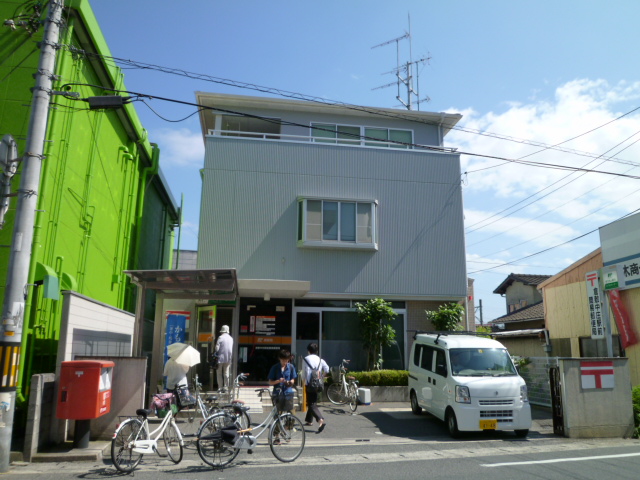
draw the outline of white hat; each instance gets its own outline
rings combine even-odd
[[[226,325],[222,325],[221,330],[220,328],[220,333],[229,333],[229,327]]]

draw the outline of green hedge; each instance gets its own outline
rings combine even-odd
[[[632,388],[632,397],[634,416],[635,427],[634,434],[635,439],[640,437],[640,385]]]
[[[404,370],[378,370],[376,371],[353,372],[349,371],[346,375],[355,377],[360,386],[408,386],[408,371]]]

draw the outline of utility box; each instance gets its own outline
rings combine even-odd
[[[559,420],[562,424],[564,437],[579,438],[632,437],[634,425],[630,374],[627,358],[615,358],[558,358],[558,366],[559,374],[556,383],[559,387],[557,397],[558,408],[554,403],[554,419],[556,415],[556,410],[561,410]]]
[[[58,399],[56,414],[58,419],[88,420],[97,418],[109,412],[111,407],[111,390],[114,362],[101,360],[63,361],[61,365]]]
[[[370,405],[371,403],[371,393],[370,389],[364,388],[359,388],[357,389],[358,399],[359,403],[363,405]]]

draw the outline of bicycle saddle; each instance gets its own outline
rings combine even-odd
[[[149,409],[137,409],[135,414],[144,418],[147,418],[153,411]]]

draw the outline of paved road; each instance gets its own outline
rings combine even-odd
[[[262,478],[281,479],[283,474],[301,479],[312,478],[351,477],[355,479],[386,478],[422,478],[427,468],[431,479],[452,476],[499,479],[540,478],[589,478],[600,479],[607,476],[635,479],[640,468],[640,441],[625,439],[581,440],[553,436],[548,412],[536,411],[534,425],[528,438],[520,439],[507,432],[469,434],[460,440],[451,440],[443,423],[427,415],[414,416],[406,404],[384,403],[359,407],[357,415],[351,415],[348,409],[327,405],[323,406],[328,427],[318,435],[315,426],[307,429],[306,446],[302,456],[292,464],[283,464],[275,459],[263,439],[253,455],[242,452],[231,466],[222,471],[213,471],[201,461],[194,448],[187,449],[183,460],[178,466],[155,456],[145,456],[135,476],[140,478],[187,479],[244,478],[248,475],[258,475]],[[3,475],[3,479],[36,478],[40,480],[56,480],[65,478],[106,478],[118,476],[107,454],[103,461],[83,462],[69,462],[60,454],[55,463],[14,465],[10,474]],[[254,420],[260,420],[260,416],[254,414]]]

